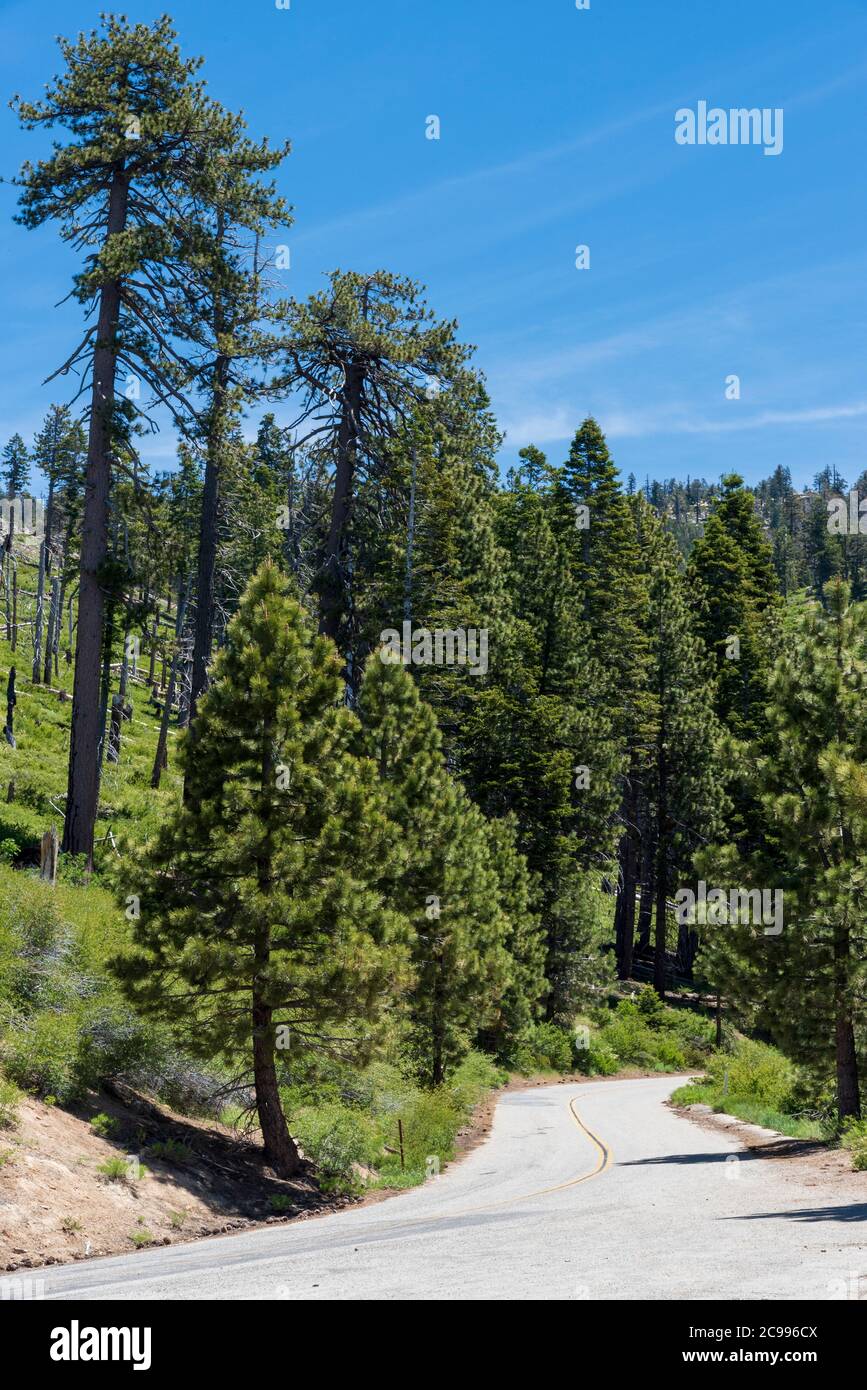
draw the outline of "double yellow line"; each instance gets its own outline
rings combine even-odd
[[[579,1128],[590,1140],[597,1150],[597,1164],[593,1170],[558,1185],[529,1194],[525,1197],[509,1199],[511,1201],[521,1201],[567,1189],[584,1183],[600,1175],[613,1165],[613,1152],[583,1121],[575,1108],[576,1097],[569,1104],[570,1114]]]
[[[577,1098],[573,1098],[569,1105],[570,1114],[579,1128],[590,1140],[597,1151],[597,1162],[592,1171],[580,1175],[557,1185],[519,1196],[455,1212],[427,1218],[415,1218],[407,1224],[426,1223],[430,1221],[449,1219],[496,1209],[508,1205],[512,1205],[568,1189],[587,1182],[600,1175],[612,1166],[614,1161],[613,1152],[583,1121],[575,1108]]]

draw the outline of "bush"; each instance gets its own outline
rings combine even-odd
[[[310,1108],[301,1111],[292,1117],[292,1130],[305,1155],[314,1164],[326,1190],[351,1190],[354,1185],[352,1170],[353,1163],[370,1167],[376,1150],[376,1135],[371,1119],[336,1102],[314,1109]]]
[[[132,1183],[142,1179],[147,1174],[147,1169],[135,1159],[117,1156],[110,1158],[103,1163],[97,1166],[97,1171],[109,1181],[113,1182]]]
[[[615,1052],[623,1065],[637,1066],[649,1070],[678,1070],[687,1067],[687,1059],[675,1036],[657,1023],[651,1026],[637,1004],[629,999],[619,1004],[614,1014],[601,1031],[602,1040]]]
[[[611,1045],[600,1037],[591,1034],[588,1047],[578,1051],[576,1055],[576,1064],[578,1069],[588,1075],[599,1075],[610,1076],[616,1074],[621,1065],[619,1057]]]
[[[117,1131],[118,1125],[117,1120],[104,1113],[99,1113],[91,1118],[90,1122],[90,1126],[99,1137],[105,1138],[109,1138]]]
[[[131,1083],[152,1094],[171,1108],[183,1114],[201,1118],[220,1119],[225,1109],[225,1099],[220,1093],[225,1079],[205,1070],[176,1050],[171,1053],[157,1039],[153,1039],[147,1050],[150,1054],[142,1063],[131,1067],[125,1076]]]
[[[513,1056],[513,1064],[518,1071],[527,1074],[537,1071],[551,1071],[565,1073],[571,1070],[573,1063],[573,1035],[569,1030],[549,1022],[542,1022],[532,1026],[521,1036]]]
[[[156,1038],[153,1028],[144,1023],[122,1004],[104,1004],[82,1022],[78,1039],[76,1071],[83,1085],[96,1088],[104,1080],[122,1076],[131,1077],[159,1064],[163,1050]]]
[[[635,997],[634,1002],[638,1012],[650,1027],[662,1027],[666,1020],[669,1011],[652,985],[643,985]]]
[[[789,1111],[793,1104],[799,1081],[798,1068],[777,1049],[766,1044],[748,1039],[739,1039],[731,1052],[714,1054],[705,1066],[715,1086],[720,1089],[724,1087],[726,1072],[728,1076],[727,1093],[734,1097],[753,1100],[773,1109],[783,1112]]]
[[[466,1115],[457,1104],[455,1098],[442,1089],[419,1092],[403,1111],[401,1117],[403,1125],[406,1162],[410,1166],[424,1165],[426,1158],[430,1155],[437,1154],[443,1162],[449,1160],[454,1155],[454,1138]]]
[[[0,1077],[0,1129],[13,1129],[17,1123],[17,1108],[22,1098],[20,1090],[10,1081]]]
[[[844,1149],[852,1154],[853,1168],[858,1171],[867,1171],[867,1120],[861,1120],[849,1119],[844,1126],[841,1141]]]
[[[508,1079],[508,1072],[498,1066],[491,1057],[473,1050],[463,1060],[450,1076],[448,1082],[448,1088],[455,1100],[457,1107],[468,1115],[486,1093],[505,1084]]]
[[[3,1066],[9,1077],[24,1090],[43,1098],[51,1094],[63,1104],[80,1096],[83,1089],[76,1067],[78,1024],[75,1015],[45,1012],[18,1026],[4,1041],[2,1050]]]

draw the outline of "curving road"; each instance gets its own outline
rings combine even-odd
[[[737,1299],[838,1298],[867,1272],[867,1183],[854,1181],[852,1202],[823,1197],[821,1186],[786,1172],[786,1161],[753,1158],[733,1137],[708,1130],[667,1109],[663,1102],[683,1078],[669,1077],[563,1085],[507,1093],[500,1099],[489,1139],[436,1180],[378,1204],[296,1223],[46,1270],[46,1297],[64,1299],[253,1299],[322,1300],[407,1299]]]

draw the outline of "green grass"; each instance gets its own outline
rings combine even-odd
[[[63,690],[71,697],[73,666],[64,659],[66,632],[62,634],[58,675],[52,674],[50,688],[32,682],[31,627],[21,626],[16,652],[5,638],[5,622],[0,615],[0,686],[4,695],[10,666],[16,667],[17,706],[15,712],[16,750],[0,739],[0,843],[11,839],[17,846],[19,862],[37,862],[40,837],[53,823],[62,829],[72,699],[61,700],[56,691]],[[131,831],[137,839],[157,827],[180,782],[172,748],[177,735],[173,722],[169,733],[169,766],[158,792],[150,790],[150,779],[160,720],[148,698],[146,686],[134,682],[128,689],[134,716],[122,726],[121,762],[116,766],[105,761],[97,835],[96,866],[99,871],[115,854],[104,838],[111,827],[115,834]],[[36,590],[36,568],[23,550],[18,553],[19,589]],[[20,595],[19,618],[22,622],[33,617],[34,599]],[[60,873],[75,876],[75,866],[61,862]],[[146,676],[149,658],[144,653],[138,667]],[[7,801],[9,783],[14,783],[14,800]],[[115,660],[120,660],[122,641],[118,638]]]
[[[193,1150],[183,1142],[172,1139],[164,1141],[158,1141],[150,1145],[147,1151],[148,1157],[161,1160],[173,1164],[182,1166],[191,1162],[195,1156]]]
[[[109,1181],[133,1184],[146,1176],[147,1170],[143,1164],[121,1157],[111,1157],[97,1167],[97,1171]]]
[[[819,1139],[827,1137],[827,1129],[821,1120],[804,1112],[805,1078],[796,1066],[777,1049],[766,1044],[741,1037],[731,1050],[716,1052],[706,1062],[702,1078],[675,1091],[671,1099],[678,1105],[706,1104],[716,1111],[733,1115],[740,1119],[796,1138]]]
[[[745,1122],[773,1130],[790,1137],[805,1139],[822,1139],[825,1135],[824,1127],[820,1121],[791,1114],[748,1098],[723,1094],[720,1088],[711,1084],[696,1083],[684,1086],[675,1091],[672,1097],[673,1103],[681,1105],[706,1104],[718,1113],[731,1114]]]

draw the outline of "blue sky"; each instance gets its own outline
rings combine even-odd
[[[567,0],[298,0],[282,11],[270,0],[158,0],[123,7],[130,19],[151,19],[168,8],[186,52],[202,54],[212,95],[247,114],[251,133],[294,142],[279,183],[295,210],[287,290],[300,298],[318,287],[329,268],[386,268],[419,279],[439,316],[459,319],[461,337],[475,345],[506,440],[503,465],[533,441],[559,463],[581,418],[597,414],[623,475],[717,477],[734,466],[752,482],[787,463],[797,484],[832,462],[851,482],[867,464],[867,178],[867,8],[863,0],[592,0],[588,11]],[[65,398],[66,383],[40,384],[76,343],[77,306],[53,307],[68,290],[73,263],[51,228],[30,233],[13,225],[14,189],[0,185],[0,271],[6,328],[0,341],[1,435],[32,434],[50,400]],[[100,7],[73,0],[0,5],[0,91],[34,96],[56,68],[54,35],[93,26]],[[675,112],[703,100],[717,107],[783,108],[784,148],[777,158],[754,146],[680,146],[674,141]],[[42,135],[22,133],[3,103],[3,174],[42,152]],[[170,466],[175,449],[168,431],[142,449],[155,466]],[[574,267],[578,244],[590,246],[590,270]],[[424,138],[429,115],[441,118],[440,140]],[[741,380],[740,400],[726,400],[726,377]]]

